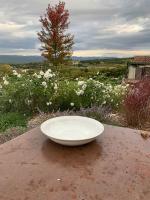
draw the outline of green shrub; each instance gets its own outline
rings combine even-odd
[[[0,67],[0,80],[3,76],[8,75],[10,75],[12,72],[12,67],[9,65],[5,64],[1,64]]]
[[[48,71],[43,75],[48,76],[52,76],[50,80],[47,76],[47,78],[42,75],[38,74],[28,75],[30,74],[19,74],[15,71],[14,70],[14,75],[9,77],[3,77],[3,83],[0,90],[0,96],[1,100],[0,111],[3,112],[7,112],[9,111],[14,112],[14,111],[22,113],[28,113],[28,114],[32,113],[36,113],[36,112],[41,110],[45,112],[48,111],[47,103],[51,101],[51,99],[55,94],[56,90],[53,88],[56,88],[57,84],[55,81],[55,74],[50,71]]]
[[[62,67],[58,68],[59,75],[61,79],[64,79],[73,80],[77,78],[86,78],[86,79],[94,76],[98,73],[108,78],[117,78],[121,76],[122,77],[126,75],[127,73],[127,67],[123,66],[114,67],[110,66],[111,67],[106,66],[104,67],[86,67],[81,68],[79,67]]]
[[[83,107],[85,108],[94,105],[98,106],[101,105],[108,105],[113,109],[117,109],[122,102],[122,98],[126,90],[126,86],[119,85],[113,84],[107,81],[103,83],[103,82],[99,80],[95,80],[91,78],[87,79],[67,80],[59,79],[56,73],[53,73],[50,69],[45,72],[41,71],[35,74],[24,73],[20,74],[14,70],[13,75],[4,77],[2,82],[0,86],[0,97],[1,101],[0,108],[0,113],[15,112],[24,113],[29,115],[35,113],[42,111],[43,112],[47,112],[60,109],[63,110],[72,109],[77,110]]]

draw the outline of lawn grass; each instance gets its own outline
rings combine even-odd
[[[26,127],[27,125],[27,118],[21,114],[17,113],[4,113],[6,114],[1,114],[0,117],[0,133],[4,132],[6,129],[14,127]]]

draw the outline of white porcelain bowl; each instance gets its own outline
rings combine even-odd
[[[85,117],[77,116],[61,116],[63,117],[58,117],[50,119],[44,122],[41,126],[41,131],[48,137],[53,141],[60,144],[70,146],[76,146],[85,144],[90,142],[96,139],[104,130],[104,126],[99,122],[93,119]]]

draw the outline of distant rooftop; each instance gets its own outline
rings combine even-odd
[[[150,64],[150,56],[138,56],[134,57],[132,60],[131,58],[131,63],[138,64]]]

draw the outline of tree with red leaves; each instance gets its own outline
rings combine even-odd
[[[38,37],[42,44],[42,49],[41,47],[42,55],[43,56],[55,66],[56,66],[60,64],[66,63],[66,61],[70,60],[70,59],[72,55],[72,47],[74,43],[73,40],[74,36],[66,32],[67,28],[68,30],[69,20],[69,11],[65,9],[65,3],[60,1],[58,5],[52,6],[49,4],[47,9],[46,10],[46,14],[42,17],[41,15],[40,21],[42,25],[42,30],[38,33]]]

